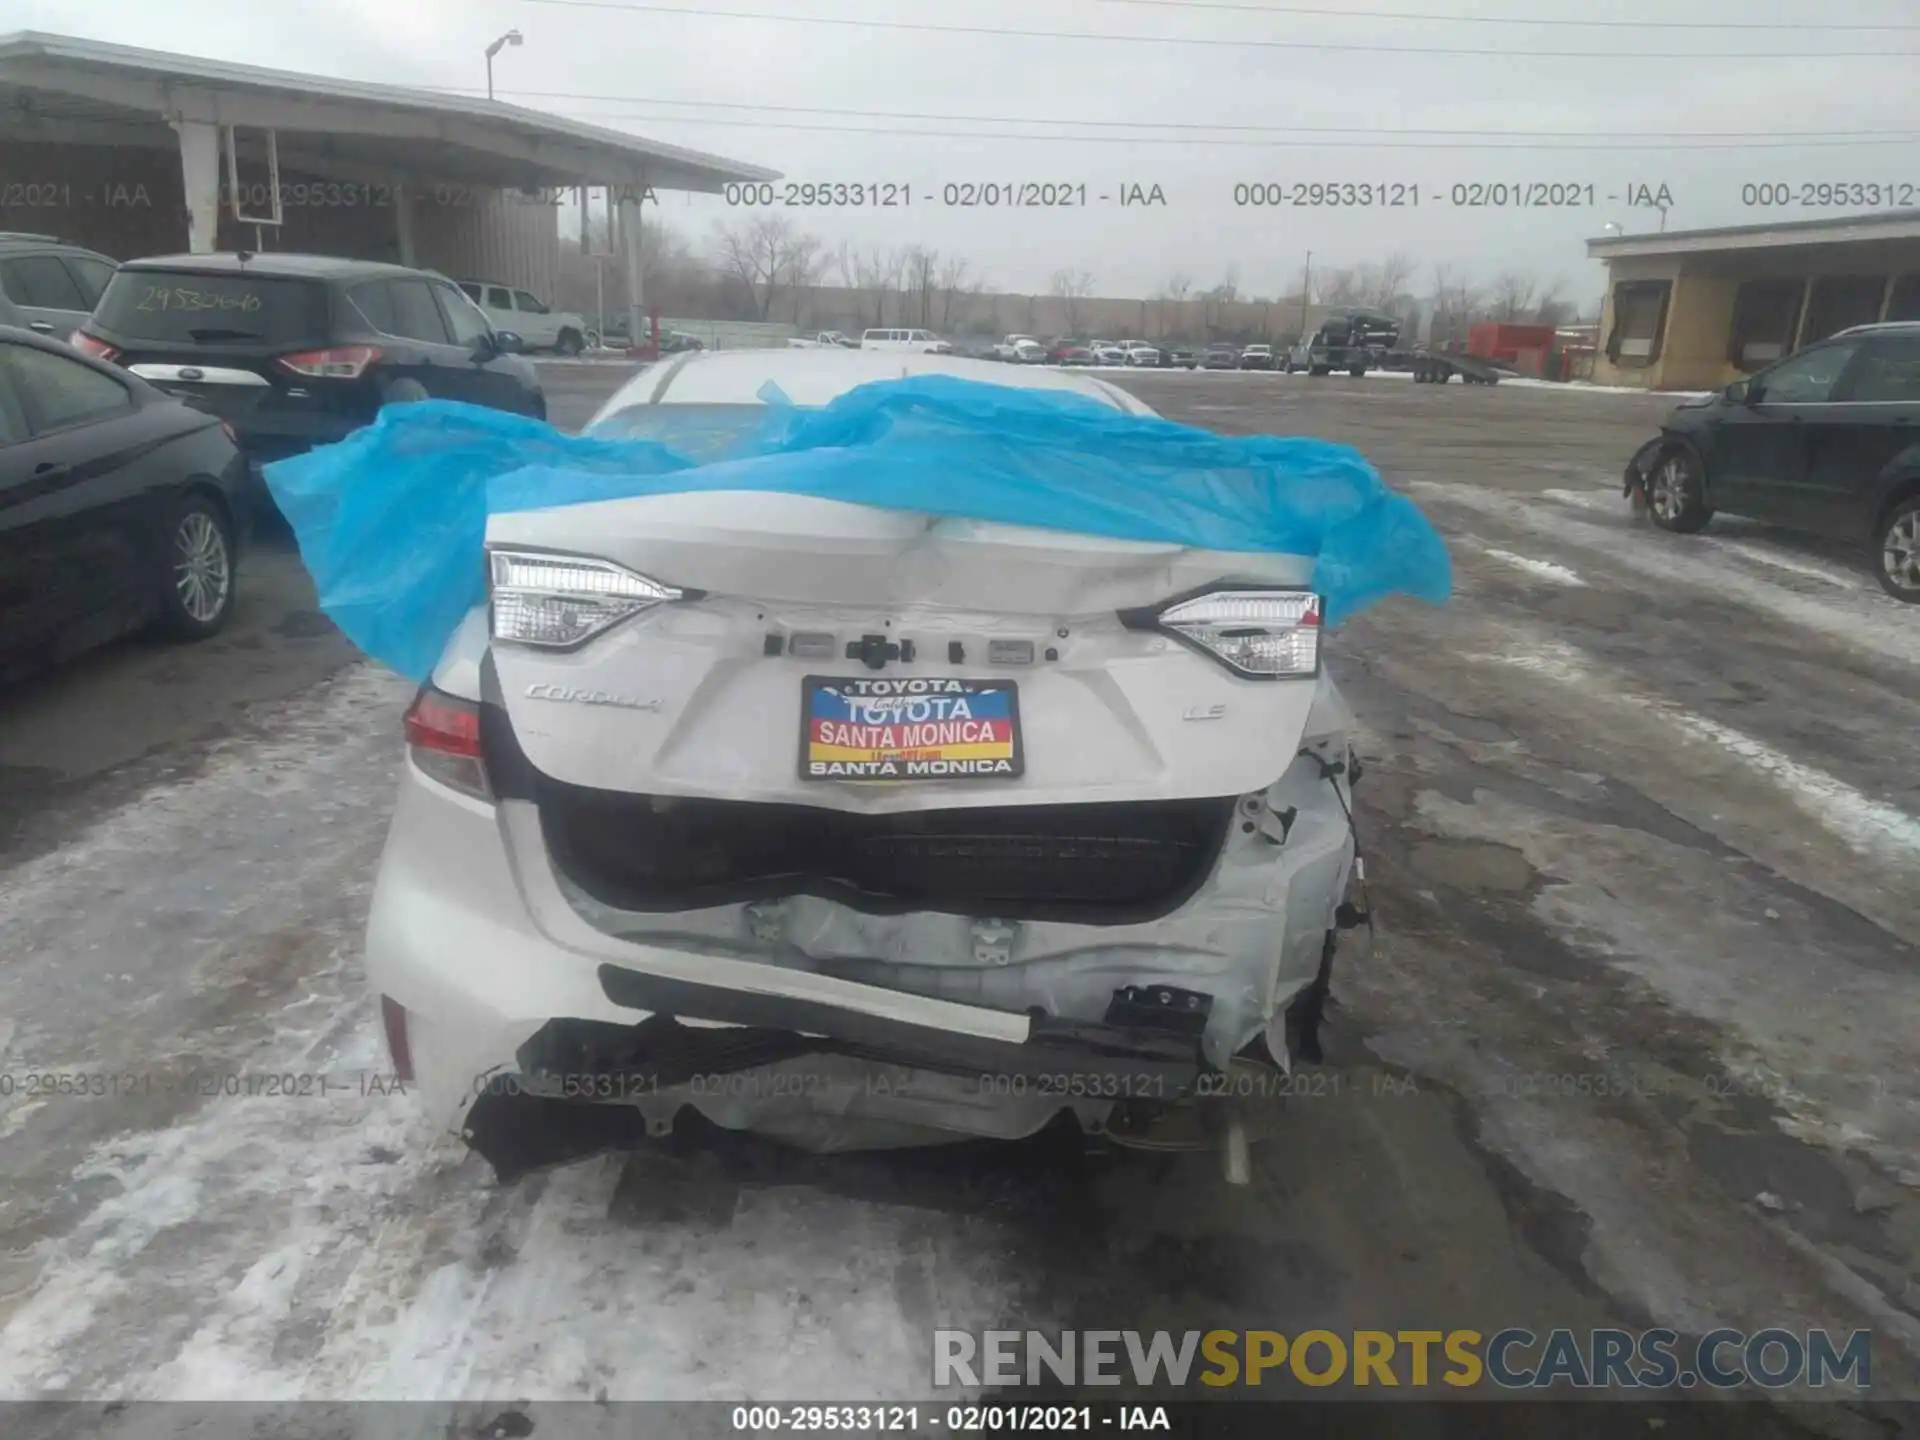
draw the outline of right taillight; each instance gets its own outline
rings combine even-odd
[[[118,348],[76,329],[70,336],[69,344],[82,353],[109,362],[115,359],[120,352]]]
[[[447,694],[428,685],[421,689],[406,713],[404,723],[409,752],[414,764],[430,778],[472,797],[485,800],[492,799],[480,743],[479,705]]]
[[[1222,587],[1174,601],[1156,610],[1124,612],[1122,618],[1129,628],[1158,630],[1214,658],[1236,674],[1251,679],[1305,678],[1318,675],[1322,618],[1322,597],[1309,590]]]
[[[345,346],[299,352],[279,357],[278,364],[304,377],[358,379],[383,352],[376,346]]]

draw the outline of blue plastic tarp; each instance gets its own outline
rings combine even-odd
[[[647,435],[624,433],[617,419],[589,434],[571,437],[540,421],[451,401],[389,405],[374,424],[335,444],[264,467],[267,486],[292,528],[326,614],[367,654],[416,681],[428,677],[460,619],[485,595],[483,544],[488,515],[671,492],[734,490],[791,493],[908,511],[1224,551],[1290,553],[1314,558],[1313,586],[1324,595],[1330,625],[1395,591],[1441,604],[1450,594],[1451,567],[1443,542],[1417,506],[1386,486],[1356,449],[1310,438],[1223,435],[1162,419],[1129,415],[1080,394],[929,375],[861,385],[819,409],[796,408],[768,386],[761,407],[646,406]]]

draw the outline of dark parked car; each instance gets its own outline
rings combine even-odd
[[[1683,403],[1668,417],[1659,436],[1637,451],[1626,472],[1626,489],[1642,495],[1656,525],[1684,534],[1700,530],[1717,510],[1870,544],[1880,584],[1901,601],[1920,602],[1920,322],[1856,327],[1816,344],[1708,398]]]
[[[1161,348],[1161,363],[1163,368],[1180,368],[1195,369],[1198,363],[1197,354],[1191,346],[1175,345]]]
[[[62,659],[156,621],[181,638],[200,639],[219,630],[231,614],[244,512],[238,501],[245,463],[224,422],[179,402],[127,372],[21,328],[0,328],[0,675]]]
[[[384,404],[430,398],[458,400],[543,418],[547,407],[538,374],[511,332],[495,332],[483,313],[448,279],[406,267],[332,257],[241,252],[148,258],[123,264],[73,341],[79,349],[118,365],[232,424],[251,462],[264,463],[336,441],[372,421]]]
[[[7,322],[64,341],[86,320],[115,272],[116,262],[107,256],[44,234],[0,231],[0,291],[10,303]]]
[[[1208,347],[1201,360],[1201,368],[1212,369],[1238,369],[1240,356],[1237,347],[1225,344],[1216,344]]]

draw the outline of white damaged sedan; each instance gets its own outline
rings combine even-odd
[[[366,959],[397,1073],[502,1174],[670,1132],[685,1113],[820,1150],[1029,1135],[1054,1123],[1125,1139],[1197,1107],[1227,1072],[1252,1064],[1273,1075],[1309,1055],[1355,860],[1350,713],[1324,671],[1311,557],[1197,550],[888,510],[783,493],[671,493],[492,516],[487,528],[489,603],[470,613],[406,716],[407,759],[369,921]],[[1147,407],[1100,379],[929,355],[775,350],[689,355],[635,376],[600,412],[589,433],[637,436],[749,415],[769,380],[798,406],[818,406],[868,381],[931,373],[1077,393],[1141,416]]]

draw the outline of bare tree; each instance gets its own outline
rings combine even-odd
[[[1376,294],[1372,303],[1383,309],[1391,309],[1411,299],[1408,289],[1415,270],[1414,258],[1404,250],[1389,253],[1379,265],[1376,277]]]
[[[796,276],[810,273],[821,244],[818,237],[802,232],[787,215],[758,215],[740,223],[715,226],[721,265],[743,288],[762,321],[770,317],[777,296],[795,285]]]
[[[1564,278],[1557,278],[1543,289],[1535,305],[1532,320],[1537,324],[1559,327],[1568,324],[1576,317],[1576,305],[1562,294],[1566,284]]]
[[[1504,323],[1516,322],[1527,316],[1534,307],[1537,282],[1533,277],[1517,271],[1509,270],[1496,275],[1492,282],[1489,309],[1491,319]]]
[[[935,283],[940,298],[939,329],[943,332],[949,332],[954,321],[956,301],[966,292],[969,261],[956,256],[941,262]],[[974,293],[978,292],[980,282],[975,281]]]
[[[1176,272],[1163,286],[1157,299],[1161,302],[1158,307],[1160,313],[1159,330],[1162,335],[1170,333],[1177,335],[1184,333],[1184,319],[1185,305],[1192,286],[1192,279],[1184,273]],[[1168,322],[1168,310],[1171,310],[1172,322]]]
[[[854,266],[857,291],[872,307],[872,320],[864,323],[877,327],[885,325],[887,298],[897,292],[900,276],[906,263],[904,254],[898,250],[883,251],[874,246],[863,256],[857,258]]]
[[[1449,265],[1435,264],[1433,272],[1433,296],[1434,322],[1431,333],[1432,343],[1439,344],[1463,338],[1465,330],[1484,309],[1484,301],[1477,287],[1460,271]]]
[[[1369,282],[1361,267],[1324,268],[1316,276],[1315,299],[1329,306],[1353,306],[1366,303]]]
[[[918,245],[912,245],[904,253],[901,270],[908,315],[913,317],[912,323],[931,328],[939,251]]]
[[[1210,339],[1223,327],[1231,306],[1238,298],[1238,267],[1229,265],[1221,281],[1201,295],[1203,321]]]
[[[1061,300],[1069,333],[1078,336],[1080,329],[1080,320],[1084,311],[1082,302],[1093,293],[1093,277],[1085,267],[1077,270],[1064,267],[1054,272],[1050,282],[1050,294]]]

